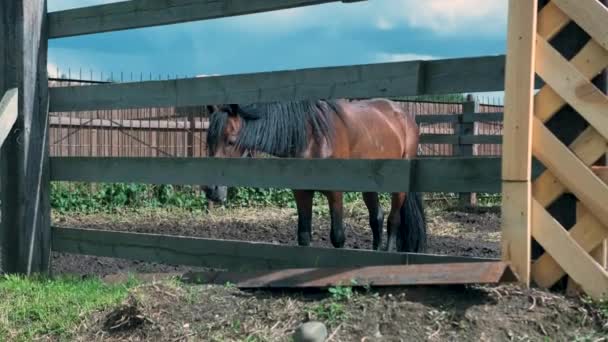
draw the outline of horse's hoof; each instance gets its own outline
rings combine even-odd
[[[311,238],[309,234],[298,235],[298,245],[301,246],[306,247],[310,246],[311,240]]]

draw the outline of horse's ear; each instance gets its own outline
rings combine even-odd
[[[214,105],[207,105],[206,108],[208,112],[208,114],[212,114],[218,110],[218,106]]]
[[[238,104],[230,104],[229,106],[230,110],[229,115],[233,116],[237,116],[239,114],[240,110],[240,108]]]

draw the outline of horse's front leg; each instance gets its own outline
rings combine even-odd
[[[333,246],[336,248],[343,248],[345,243],[345,235],[343,225],[343,194],[340,192],[323,192],[327,198],[330,210],[331,224],[330,238]]]
[[[390,213],[388,217],[387,224],[388,237],[387,241],[386,250],[390,252],[397,252],[397,235],[400,228],[401,222],[401,215],[400,210],[404,203],[406,199],[406,193],[393,193],[391,201],[391,208]]]
[[[298,244],[301,246],[309,246],[312,238],[311,230],[312,220],[312,207],[313,203],[314,191],[302,190],[294,190],[294,195],[297,207],[298,217],[298,229],[297,233],[298,239]]]

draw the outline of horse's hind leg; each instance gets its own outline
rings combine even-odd
[[[373,237],[373,250],[378,250],[382,243],[383,224],[384,218],[384,212],[379,202],[378,193],[372,192],[363,192],[363,199],[368,210],[369,214],[369,223],[372,231]]]
[[[406,198],[406,193],[393,193],[391,201],[391,210],[387,221],[388,241],[387,239],[386,251],[393,252],[397,251],[397,235],[400,228],[401,220],[400,210]]]
[[[330,237],[333,247],[340,248],[344,247],[345,241],[345,235],[343,225],[343,194],[340,192],[329,192],[323,192],[327,198],[330,210],[331,222],[331,226]]]
[[[294,195],[297,207],[298,217],[298,230],[297,234],[298,238],[298,244],[301,246],[309,246],[311,241],[312,210],[314,191],[302,190],[294,190]]]

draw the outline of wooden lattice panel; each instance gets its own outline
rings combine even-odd
[[[608,236],[608,186],[605,169],[594,169],[590,167],[608,152],[608,97],[590,81],[608,66],[608,8],[597,0],[553,0],[540,11],[532,31],[535,45],[524,52],[534,59],[533,71],[544,80],[545,85],[533,98],[533,109],[527,134],[531,135],[532,154],[548,169],[532,183],[530,192],[512,200],[519,203],[522,215],[529,213],[530,226],[520,229],[516,239],[509,235],[503,238],[503,246],[510,246],[523,239],[521,232],[531,231],[531,235],[545,249],[545,253],[531,266],[531,277],[539,286],[550,287],[567,274],[571,280],[571,287],[578,287],[595,298],[608,294],[608,273],[606,269],[606,240]],[[590,126],[569,146],[564,145],[545,125],[564,105],[569,105],[585,119]],[[549,42],[572,20],[592,38],[570,61],[563,57]],[[566,192],[573,193],[578,200],[576,224],[569,232],[551,216],[546,208]],[[508,254],[503,252],[514,264],[515,269],[526,271],[530,261],[521,262],[528,255],[512,255],[517,249],[511,248]],[[527,102],[520,97],[524,90],[515,90],[507,84],[506,97],[514,102]],[[519,11],[512,10],[510,14],[523,20],[531,14],[525,14],[520,1],[510,1]],[[518,113],[518,117],[512,118],[505,115],[505,127],[508,121],[519,123],[526,121],[525,113]],[[505,146],[516,142],[522,145],[522,136],[510,135],[505,137]],[[503,193],[507,191],[513,180],[503,174]],[[509,34],[512,39],[523,39],[515,33],[522,29],[509,26]],[[531,156],[521,153],[519,163],[527,164]],[[513,218],[505,216],[502,227],[508,227]],[[510,160],[503,160],[503,164],[515,161],[515,156]],[[523,244],[529,245],[530,235]],[[515,214],[503,209],[503,214]],[[518,86],[527,86],[527,78],[525,85],[523,81]],[[517,70],[507,68],[507,73]],[[510,19],[510,24],[518,19]],[[536,15],[536,3],[533,10]],[[529,202],[529,206],[520,205]],[[514,206],[508,203],[504,206]]]

